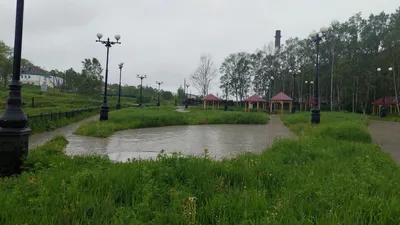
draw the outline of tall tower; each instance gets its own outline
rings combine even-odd
[[[281,30],[276,30],[275,35],[275,49],[278,50],[280,49],[281,41]]]

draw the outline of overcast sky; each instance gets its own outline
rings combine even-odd
[[[282,29],[282,43],[289,37],[306,37],[314,29],[318,30],[322,26],[328,26],[332,20],[344,21],[355,13],[361,11],[364,17],[371,13],[387,12],[392,14],[400,5],[398,0],[263,0],[62,0],[26,0],[23,43],[23,57],[48,70],[53,69],[65,70],[72,67],[76,70],[81,71],[81,61],[85,58],[97,57],[105,68],[106,48],[99,43],[95,43],[96,33],[101,32],[106,37],[112,37],[116,34],[120,34],[122,44],[114,46],[110,49],[109,82],[115,84],[118,80],[118,63],[124,62],[123,77],[123,84],[138,85],[140,81],[135,74],[147,74],[148,78],[144,80],[144,85],[156,86],[155,81],[163,81],[163,90],[175,91],[196,68],[201,53],[211,54],[218,68],[228,54],[240,51],[251,52],[274,40],[275,30]],[[0,40],[11,46],[13,45],[15,19],[15,0],[0,0]],[[218,92],[219,78],[214,81],[212,92]],[[192,93],[198,93],[194,88],[190,88]]]

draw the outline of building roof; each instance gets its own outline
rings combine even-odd
[[[210,94],[208,95],[201,100],[206,101],[221,101],[221,99],[220,99],[214,95],[212,94]]]
[[[245,100],[243,101],[248,102],[266,102],[266,100],[255,94],[256,95],[251,96]]]
[[[281,92],[271,98],[271,101],[293,101],[293,99],[285,94],[286,93]]]
[[[396,98],[394,97],[385,96],[387,97],[383,97],[379,98],[372,102],[373,105],[383,105],[384,100],[386,105],[391,105],[397,104]],[[400,103],[400,99],[398,99],[399,104]]]

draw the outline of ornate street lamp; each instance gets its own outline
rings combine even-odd
[[[6,109],[0,117],[0,177],[9,176],[15,174],[20,174],[23,160],[28,154],[28,148],[29,136],[32,131],[28,126],[28,119],[21,106],[21,90],[22,86],[20,82],[21,62],[22,43],[23,25],[24,0],[17,0],[16,9],[16,16],[13,61],[13,74],[12,79],[9,85],[9,95],[7,101]]]
[[[121,64],[118,64],[120,72],[119,81],[119,87],[118,98],[118,102],[116,106],[116,110],[119,110],[121,107],[120,101],[121,93],[121,80],[122,70],[124,63],[119,63]]]
[[[160,106],[160,91],[161,93],[160,85],[163,84],[163,81],[157,82],[159,81],[156,81],[156,85],[157,83],[159,88],[158,95],[158,101],[157,106]]]
[[[147,75],[142,75],[141,77],[138,73],[137,75],[137,79],[138,77],[141,81],[140,97],[140,102],[139,106],[142,107],[142,97],[143,91],[142,91],[143,89],[143,85],[142,85],[143,83],[142,82],[144,78],[147,78]]]
[[[294,114],[296,109],[295,102],[295,79],[296,75],[300,74],[301,72],[301,70],[293,71],[294,70],[289,70],[289,74],[290,72],[293,76],[293,85],[292,98],[293,103],[291,111],[292,114]]]
[[[380,113],[380,117],[383,118],[387,116],[386,107],[386,100],[387,94],[385,85],[385,81],[386,77],[384,73],[380,74],[382,75],[382,80],[383,96],[383,100],[381,109]],[[394,68],[390,67],[388,69],[389,72],[392,72]],[[382,71],[381,68],[377,68],[377,72],[380,73]]]
[[[313,108],[311,112],[311,123],[315,124],[319,124],[320,122],[320,117],[319,100],[318,91],[319,93],[319,88],[318,84],[319,84],[318,78],[319,74],[319,47],[320,43],[326,35],[328,28],[324,27],[322,27],[319,32],[317,32],[313,31],[310,35],[311,40],[316,44],[316,61],[315,68],[316,74],[315,72],[314,95],[314,99]]]
[[[97,35],[98,40],[95,41],[100,43],[103,44],[104,44],[107,49],[106,64],[105,77],[104,96],[103,103],[101,106],[100,117],[100,121],[104,120],[108,120],[108,114],[109,108],[107,102],[107,92],[108,74],[108,70],[109,52],[109,48],[113,46],[111,45],[118,44],[122,44],[119,41],[121,37],[121,36],[117,34],[114,38],[117,40],[115,41],[110,41],[110,38],[107,38],[107,40],[101,40],[101,39],[103,36],[103,34],[99,33]]]

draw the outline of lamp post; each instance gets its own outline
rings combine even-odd
[[[186,84],[186,89],[187,95],[185,92],[186,98],[185,105],[185,109],[188,108],[188,89],[190,85],[188,84]]]
[[[104,36],[100,33],[98,33],[97,36],[98,40],[95,41],[98,42],[102,44],[104,44],[107,49],[106,64],[105,77],[104,96],[103,103],[101,106],[100,117],[100,121],[104,120],[108,120],[108,114],[109,108],[107,102],[107,92],[108,74],[108,70],[109,52],[109,48],[113,46],[111,45],[118,44],[122,44],[119,41],[121,37],[121,36],[117,34],[114,38],[117,40],[115,41],[110,41],[110,38],[107,38],[107,40],[102,40],[100,39]]]
[[[156,85],[157,83],[159,88],[158,95],[158,101],[157,106],[160,106],[160,93],[161,89],[160,91],[160,85],[163,84],[163,81],[157,82],[159,81],[156,81]]]
[[[122,70],[124,63],[119,63],[121,64],[118,64],[120,72],[119,81],[119,87],[118,98],[118,102],[116,106],[116,110],[119,110],[121,107],[120,101],[121,93],[121,80]]]
[[[293,103],[291,111],[292,114],[294,114],[296,110],[295,101],[295,79],[296,75],[301,73],[301,70],[293,71],[294,70],[289,70],[289,74],[290,72],[293,76],[293,86],[292,93]]]
[[[147,75],[142,75],[141,77],[138,73],[137,75],[137,79],[138,77],[141,81],[141,85],[139,86],[141,86],[140,93],[140,103],[139,105],[141,108],[142,104],[142,95],[143,91],[142,93],[143,87],[142,82],[144,78],[147,78]]]
[[[306,111],[309,110],[310,110],[310,104],[311,88],[312,84],[313,86],[313,81],[307,82],[309,81],[305,81],[305,84],[308,85],[308,90],[309,88],[308,92],[309,90],[307,97],[307,101]],[[309,109],[307,109],[308,106]]]
[[[28,153],[28,148],[29,136],[32,131],[28,126],[28,119],[21,106],[21,90],[22,86],[20,82],[21,62],[22,43],[23,25],[24,0],[17,0],[16,7],[16,14],[13,61],[13,74],[12,79],[9,85],[9,96],[8,96],[6,108],[0,118],[0,176],[3,177],[21,173],[21,167],[24,159]]]
[[[317,32],[313,31],[310,35],[311,40],[316,44],[316,60],[315,69],[316,73],[315,74],[314,93],[314,97],[313,108],[311,112],[311,123],[315,124],[319,124],[320,123],[320,119],[319,98],[318,94],[319,90],[318,83],[319,85],[318,75],[319,77],[319,47],[320,43],[326,35],[328,28],[324,27],[322,27],[319,32]]]
[[[380,117],[383,118],[387,116],[386,107],[386,100],[387,94],[385,86],[385,78],[386,78],[384,73],[382,73],[382,82],[383,96],[383,100],[381,109],[380,113]],[[388,69],[389,72],[392,72],[394,68],[390,67]],[[377,68],[377,72],[380,73],[382,71],[381,68]]]

